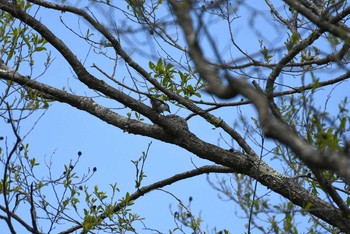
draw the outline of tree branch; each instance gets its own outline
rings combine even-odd
[[[303,140],[286,125],[284,123],[273,117],[269,110],[268,100],[265,95],[255,91],[255,90],[252,86],[248,85],[246,81],[242,79],[235,79],[235,84],[242,92],[242,94],[251,100],[257,109],[264,133],[268,136],[279,141],[292,149],[300,159],[308,165],[312,165],[319,168],[328,169],[333,171],[345,178],[346,182],[350,185],[350,162],[347,156],[340,152],[336,152],[332,150],[318,150]]]
[[[335,22],[326,18],[327,17],[317,15],[311,10],[307,7],[303,5],[301,1],[285,0],[284,0],[285,2],[307,18],[321,29],[324,31],[327,31],[340,38],[346,42],[349,43],[350,39],[350,28],[346,26],[346,25],[339,22]],[[350,6],[342,11],[342,14],[346,15],[350,13]]]
[[[215,173],[234,173],[235,171],[231,168],[220,166],[216,166],[205,166],[189,171],[184,172],[165,179],[139,189],[135,192],[130,195],[130,201],[134,201],[143,196],[147,193],[152,191],[166,186],[182,180],[197,176],[202,174]],[[126,204],[124,200],[116,205],[114,209],[113,208],[114,213],[118,213],[121,209],[125,208],[128,204]],[[68,234],[76,231],[82,228],[81,224],[70,228],[60,233],[61,234]],[[106,214],[102,214],[98,217],[103,220],[103,219],[107,218]]]
[[[195,64],[199,74],[207,83],[207,91],[221,98],[226,99],[232,98],[237,95],[237,91],[231,87],[224,85],[219,76],[217,69],[210,62],[204,58],[203,54],[198,42],[197,36],[193,27],[193,23],[191,17],[190,18],[191,1],[185,1],[179,2],[175,0],[169,0],[169,4],[170,3],[177,17],[178,22],[183,30],[185,38],[189,47],[188,51]]]

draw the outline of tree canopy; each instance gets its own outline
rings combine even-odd
[[[1,184],[0,220],[10,234],[24,230],[31,233],[119,233],[148,231],[154,233],[235,233],[229,228],[216,228],[216,224],[202,218],[200,212],[205,212],[208,204],[202,203],[200,211],[191,209],[192,195],[185,201],[179,197],[184,191],[171,191],[166,188],[198,176],[206,181],[207,189],[215,191],[222,200],[228,201],[236,207],[231,214],[246,233],[350,233],[350,140],[349,90],[350,6],[345,0],[258,1],[130,0],[123,1],[103,0],[78,1],[0,0],[0,116],[2,120],[0,127]],[[111,129],[120,129],[115,135],[119,142],[120,152],[111,152],[101,146],[108,139],[96,139],[93,145],[101,155],[110,154],[108,161],[102,162],[107,166],[121,164],[123,157],[132,162],[134,177],[125,176],[119,180],[92,164],[84,173],[78,169],[84,155],[84,149],[79,150],[73,158],[60,155],[66,162],[63,168],[55,163],[54,158],[41,156],[30,146],[35,142],[45,145],[55,133],[55,120],[47,118],[51,125],[42,136],[31,137],[51,109],[57,119],[67,120],[78,112],[95,118],[85,123],[98,122]],[[147,223],[142,213],[133,211],[134,206],[155,191],[161,191],[178,204],[177,209],[168,211],[174,222],[166,230],[157,230],[157,224]],[[158,179],[147,178],[150,173],[157,176],[157,171],[149,172],[146,165],[157,152],[165,158],[159,166],[169,171],[178,170],[169,177]],[[53,142],[59,149],[75,142],[70,136],[80,129],[71,126],[64,129],[66,142]],[[150,143],[137,155],[127,154],[139,145],[140,138]],[[187,170],[179,170],[170,158],[187,159]],[[120,180],[127,180],[133,189],[122,194],[119,186]],[[100,173],[106,180],[92,186],[93,178]],[[85,128],[97,133],[102,129],[86,124]],[[98,162],[103,157],[97,156],[88,160]],[[158,204],[154,203],[150,212],[156,212]],[[174,155],[175,149],[182,149],[181,154]],[[80,133],[80,141],[89,137]],[[65,104],[56,109],[59,102]]]

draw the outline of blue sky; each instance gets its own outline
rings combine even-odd
[[[97,171],[87,184],[92,188],[95,184],[102,190],[109,191],[109,184],[116,183],[121,190],[119,194],[120,198],[127,192],[134,192],[135,169],[131,161],[137,159],[147,148],[149,143],[152,142],[145,168],[146,177],[142,185],[147,185],[175,174],[194,169],[193,163],[197,166],[212,164],[176,146],[157,141],[146,137],[128,134],[88,114],[64,104],[55,102],[50,107],[27,138],[26,142],[30,144],[30,154],[42,163],[52,157],[54,165],[54,172],[58,175],[64,171],[64,164],[68,165],[71,160],[76,160],[78,151],[83,153],[76,171],[78,174],[87,172],[89,168],[97,167]],[[218,193],[211,189],[204,175],[163,188],[179,197],[186,204],[189,197],[194,197],[191,207],[194,215],[201,214],[204,221],[203,228],[210,230],[215,227],[219,230],[227,229],[235,233],[244,233],[246,220],[241,220],[235,215],[239,209],[236,203],[218,200]],[[160,191],[154,191],[137,200],[132,208],[134,212],[145,218],[145,223],[149,227],[165,232],[176,227],[169,209],[170,205],[174,212],[177,208],[177,201],[167,194]],[[47,82],[59,88],[70,87],[79,94],[90,93],[83,85],[79,85],[72,75],[71,71],[56,51],[52,50],[54,60],[51,67],[44,76],[38,79]],[[89,48],[81,43],[80,39],[70,34],[60,24],[59,19],[50,12],[43,9],[40,13],[41,21],[48,25],[54,31],[70,46],[80,59],[84,60]],[[220,131],[212,128],[196,117],[189,121],[190,130],[209,142],[216,145],[219,143],[224,148],[230,148],[220,139]],[[246,52],[255,52],[259,50],[256,36],[246,27],[250,26],[241,24],[234,29],[238,43]],[[109,64],[97,57],[89,55],[86,64],[90,71],[93,63],[110,70]],[[266,28],[266,39],[275,38],[269,42],[272,43],[286,38],[286,34]],[[231,116],[236,115],[236,107],[220,110],[218,115],[233,124],[234,120]],[[26,133],[31,127],[35,118],[29,118],[21,129],[22,134]],[[67,24],[77,26],[75,18],[64,13],[63,18]],[[257,25],[261,24],[265,27],[268,16],[257,16],[255,20]],[[255,116],[254,109],[242,106],[242,110],[247,117]],[[179,115],[185,117],[187,112],[171,104],[172,112],[178,111]],[[225,36],[225,26],[217,24],[213,29]],[[120,66],[120,77],[129,77],[122,65]],[[267,193],[265,187],[259,187],[259,194]],[[48,172],[40,167],[38,173],[44,175]],[[256,1],[246,1],[258,9]],[[222,49],[227,41],[223,40],[218,43]],[[147,61],[135,55],[137,59],[147,65]],[[278,162],[274,162],[277,170],[282,171]],[[102,101],[112,108],[115,103]],[[338,90],[339,94],[344,94],[345,90]],[[244,10],[242,14],[243,18],[248,11]],[[0,222],[0,231],[5,223]],[[275,195],[269,195],[272,199],[276,199]],[[230,141],[225,134],[225,140]],[[327,88],[324,93],[329,93]],[[302,222],[308,222],[305,218]],[[82,23],[82,27],[87,27]],[[203,96],[207,95],[202,92]],[[139,228],[143,226],[139,224]]]

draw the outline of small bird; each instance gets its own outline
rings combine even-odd
[[[162,112],[168,111],[170,114],[170,109],[168,103],[167,105],[164,101],[154,98],[155,97],[150,97],[150,101],[152,106],[152,109],[159,113],[164,113]]]

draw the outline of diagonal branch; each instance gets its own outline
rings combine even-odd
[[[335,23],[324,17],[320,16],[316,14],[311,10],[307,7],[303,5],[301,1],[285,0],[284,0],[285,2],[307,18],[321,29],[324,31],[327,31],[340,38],[346,42],[350,42],[350,28],[348,27],[344,24],[339,22]],[[346,15],[350,13],[350,6],[342,11],[342,15]]]
[[[234,173],[235,171],[231,168],[220,166],[205,166],[189,171],[184,172],[165,179],[139,189],[137,191],[130,195],[130,201],[134,201],[148,193],[152,191],[172,184],[179,181],[194,177],[199,175],[213,173]],[[117,213],[128,205],[124,202],[126,201],[121,201],[116,205],[114,209],[113,208],[114,213]],[[70,228],[60,233],[61,234],[68,234],[76,231],[82,228],[82,225],[77,225]],[[98,217],[103,220],[103,219],[107,218],[107,214],[102,214]]]
[[[266,90],[267,96],[271,99],[273,94],[275,81],[278,76],[282,70],[287,64],[289,62],[301,51],[318,39],[326,30],[322,29],[324,28],[321,28],[314,30],[308,37],[303,40],[299,41],[296,45],[292,47],[288,53],[282,58],[274,68],[267,80],[266,86]],[[329,22],[332,24],[339,22],[342,18],[346,16],[350,13],[350,9],[349,8],[347,12],[343,11],[339,14],[329,19]],[[292,4],[297,4],[296,1],[291,1],[289,1],[294,3]],[[348,44],[343,47],[348,48]],[[347,43],[350,41],[344,41]],[[347,51],[346,49],[344,52]]]
[[[15,73],[4,70],[4,64],[0,63],[0,77],[7,80],[11,80],[23,86],[27,86],[54,97],[58,101],[63,102],[89,113],[112,125],[131,133],[150,137],[169,143],[177,145],[193,153],[201,158],[209,160],[218,164],[236,169],[242,172],[249,168],[251,163],[250,159],[245,155],[238,152],[229,152],[212,144],[205,142],[185,128],[180,128],[176,121],[170,116],[165,116],[161,118],[175,131],[171,135],[158,126],[142,123],[138,121],[126,118],[114,112],[109,109],[98,104],[89,98],[77,96],[27,78]]]
[[[149,107],[118,90],[108,85],[103,81],[98,79],[90,74],[64,43],[58,38],[44,25],[33,17],[20,10],[13,7],[8,4],[0,4],[0,7],[14,16],[32,27],[37,31],[61,53],[75,71],[80,81],[87,85],[89,88],[94,89],[142,114],[150,119],[154,123],[162,127],[170,133],[174,133],[177,131],[176,126],[172,124],[172,122],[162,116],[155,114]],[[113,37],[109,31],[84,11],[73,7],[46,2],[38,0],[30,0],[32,2],[45,7],[69,12],[81,16],[110,41],[116,51],[127,63],[147,80],[172,99],[183,105],[188,109],[200,115],[214,125],[220,127],[233,137],[249,154],[253,155],[253,151],[244,141],[243,137],[226,123],[220,119],[203,110],[190,101],[166,89],[157,81],[151,77],[149,73],[133,60],[123,49],[117,39]]]
[[[154,122],[168,130],[171,131],[171,123],[164,118],[154,113],[152,109],[128,95],[110,86],[105,82],[96,78],[88,72],[84,66],[70,49],[52,32],[43,24],[38,20],[10,3],[6,2],[7,3],[0,3],[0,9],[8,12],[16,18],[30,26],[34,29],[54,47],[61,53],[70,65],[76,74],[79,80],[91,89],[96,90],[111,98],[140,113],[149,118],[153,122]],[[134,63],[129,56],[123,51],[120,52],[124,52],[127,57],[123,57],[127,62]],[[94,21],[95,22],[94,26],[98,29],[103,28],[101,25]],[[144,74],[148,74],[145,70]]]
[[[277,140],[291,148],[296,154],[303,161],[308,165],[312,165],[319,168],[328,169],[335,172],[339,175],[345,178],[346,182],[350,185],[350,162],[347,156],[342,153],[331,150],[318,150],[302,139],[285,124],[279,120],[273,117],[269,109],[267,97],[262,93],[258,92],[243,79],[235,79],[235,85],[243,92],[241,93],[252,101],[258,112],[260,121],[264,132],[267,136]]]

